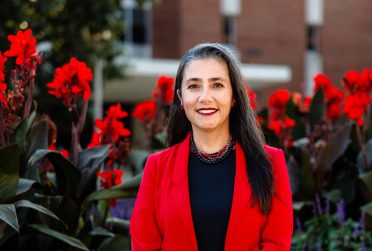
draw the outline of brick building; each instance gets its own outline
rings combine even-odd
[[[258,100],[261,107],[265,104],[269,95],[276,89],[285,88],[311,95],[312,85],[312,76],[320,71],[328,75],[336,85],[340,83],[340,79],[348,69],[360,70],[364,67],[372,67],[372,1],[368,0],[266,0],[161,0],[140,10],[131,0],[123,0],[125,21],[127,28],[125,38],[127,67],[126,72],[128,78],[124,80],[117,80],[105,85],[104,96],[105,102],[122,102],[133,103],[151,97],[151,92],[157,76],[161,74],[175,75],[179,59],[188,49],[201,42],[223,42],[236,49],[242,62],[242,70],[250,85],[258,94]]]

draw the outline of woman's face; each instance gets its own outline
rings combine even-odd
[[[199,131],[208,132],[220,132],[224,133],[229,132],[229,115],[231,108],[234,104],[233,93],[227,65],[225,62],[219,59],[211,58],[204,59],[197,59],[188,63],[184,70],[181,88],[181,95],[178,91],[178,94],[188,119],[191,123],[193,132]]]

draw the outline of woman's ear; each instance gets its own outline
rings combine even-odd
[[[235,107],[236,106],[236,102],[235,98],[233,98],[232,103],[232,107]]]
[[[181,104],[182,107],[183,103],[182,105],[182,99],[181,94],[179,89],[177,89],[176,92]]]

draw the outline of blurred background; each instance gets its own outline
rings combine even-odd
[[[32,28],[34,35],[38,40],[38,48],[42,53],[42,66],[38,75],[38,98],[40,112],[51,114],[53,119],[66,123],[67,114],[59,115],[64,109],[58,109],[61,104],[54,99],[47,96],[45,85],[51,81],[55,68],[64,65],[72,55],[87,63],[94,71],[93,92],[94,96],[88,121],[92,122],[94,118],[102,117],[104,109],[113,103],[121,102],[125,110],[132,110],[135,103],[151,97],[153,86],[159,75],[175,76],[180,57],[190,48],[200,42],[223,42],[237,51],[242,63],[242,71],[250,86],[256,93],[259,106],[264,106],[272,92],[280,87],[301,93],[305,96],[312,95],[313,77],[317,72],[323,72],[338,86],[341,76],[349,69],[359,70],[372,64],[372,2],[368,0],[306,0],[300,1],[284,0],[278,1],[240,0],[159,0],[155,1],[125,0],[94,1],[88,0],[73,1],[69,0],[9,0],[0,7],[0,50],[5,51],[9,46],[6,36],[22,29]],[[141,128],[128,118],[126,124],[133,132],[132,142],[134,146],[143,147],[141,136]],[[59,139],[62,145],[67,145],[69,141],[69,133],[61,128]],[[91,135],[91,128],[87,128],[84,135]],[[89,137],[85,136],[82,143],[87,145]]]

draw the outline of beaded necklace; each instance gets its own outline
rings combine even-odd
[[[227,144],[220,150],[214,153],[207,153],[203,151],[198,150],[195,144],[194,140],[193,135],[191,135],[190,140],[190,148],[191,152],[196,154],[196,155],[201,161],[205,163],[210,164],[216,163],[221,161],[227,157],[231,151],[235,149],[235,140],[232,139],[232,136],[229,137],[229,140]]]

